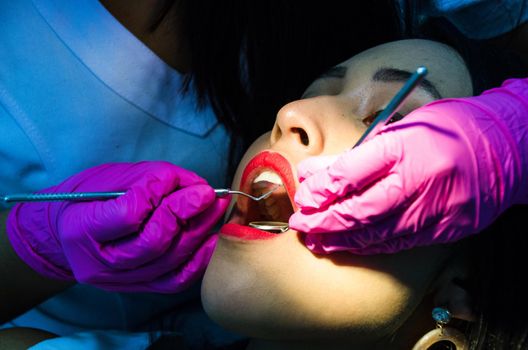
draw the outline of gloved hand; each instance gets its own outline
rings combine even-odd
[[[169,293],[181,291],[201,277],[208,263],[216,242],[216,237],[211,231],[226,209],[230,198],[217,199],[213,190],[204,179],[191,172],[166,162],[150,161],[135,163],[112,163],[94,167],[73,176],[57,186],[49,188],[45,192],[126,191],[124,195],[112,200],[81,202],[38,202],[17,204],[10,212],[7,224],[7,233],[15,251],[32,268],[43,275],[53,278],[72,280],[97,286],[103,289],[117,291],[147,291]]]
[[[391,253],[413,247],[455,241],[480,231],[496,219],[498,215],[513,204],[528,202],[528,79],[510,79],[499,88],[490,90],[477,97],[439,100],[412,112],[401,121],[388,125],[361,145],[337,157],[310,158],[298,166],[301,183],[294,199],[299,209],[289,220],[291,228],[307,233],[304,244],[315,253],[329,253],[335,251],[348,251],[359,254]]]

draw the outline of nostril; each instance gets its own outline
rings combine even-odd
[[[300,128],[291,128],[291,132],[298,135],[301,142],[304,146],[308,146],[309,144],[309,139],[308,135],[304,129]]]

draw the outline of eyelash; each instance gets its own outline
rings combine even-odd
[[[375,119],[383,110],[379,110],[374,113],[362,119],[363,124],[368,127],[369,126],[370,126]],[[395,113],[388,122],[387,124],[393,123],[403,119],[404,116],[403,115],[399,113]]]

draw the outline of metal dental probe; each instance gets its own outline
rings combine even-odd
[[[396,113],[413,90],[414,90],[427,74],[427,67],[421,66],[416,69],[416,70],[392,99],[387,106],[375,119],[353,147],[354,148],[360,145],[370,133],[378,132],[392,117]]]
[[[80,201],[95,200],[114,199],[126,193],[124,192],[73,192],[69,193],[36,193],[16,194],[6,195],[1,198],[4,203],[23,202],[61,201]],[[228,189],[215,189],[214,191],[217,197],[224,197],[230,194],[237,195],[242,195],[256,201],[259,201],[266,198],[272,194],[281,185],[275,185],[271,190],[257,197],[244,192]]]
[[[283,185],[278,184],[275,184],[272,188],[272,189],[265,193],[257,197],[241,191],[226,189],[215,189],[215,194],[216,192],[217,197],[224,197],[228,195],[229,194],[236,194],[245,196],[255,201],[259,201],[268,197],[276,190]]]

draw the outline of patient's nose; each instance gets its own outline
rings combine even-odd
[[[272,148],[300,156],[312,156],[320,154],[324,148],[324,127],[323,122],[325,115],[325,105],[320,98],[295,101],[290,103],[281,108],[277,115],[276,121],[271,134],[271,142]]]

